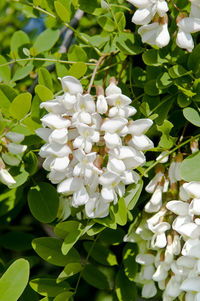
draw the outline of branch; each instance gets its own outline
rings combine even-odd
[[[88,89],[88,93],[90,93],[94,80],[95,76],[97,72],[98,68],[104,60],[107,55],[108,54],[105,54],[101,56],[96,65],[91,78]]]

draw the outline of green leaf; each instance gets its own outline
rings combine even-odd
[[[187,107],[189,104],[190,106],[191,100],[191,99],[185,95],[181,93],[179,93],[177,97],[177,101],[178,105],[182,108]]]
[[[170,132],[173,127],[173,125],[170,121],[166,120],[165,120],[163,124],[160,126],[157,125],[157,128],[162,134],[159,144],[160,147],[167,149],[171,148],[175,142],[176,138],[170,136]]]
[[[28,93],[29,92],[18,95],[15,99],[14,99],[10,106],[9,111],[12,117],[18,120],[20,120],[25,117],[28,113],[30,109],[31,105],[32,94]]]
[[[128,280],[125,275],[122,269],[120,269],[116,277],[116,285],[115,283],[116,290],[116,294],[119,301],[124,301],[128,300],[131,301],[135,301],[137,298],[137,292],[135,283]]]
[[[72,221],[67,221],[58,223],[54,229],[55,235],[60,238],[64,239],[69,233],[74,231],[80,228],[83,225],[80,222],[75,220],[70,220]]]
[[[124,197],[126,205],[128,209],[128,210],[132,210],[135,206],[136,205],[139,198],[141,194],[143,186],[143,182],[142,179],[140,179],[137,184],[133,184],[129,185],[127,189]]]
[[[29,173],[25,171],[27,170],[25,170],[23,165],[20,166],[11,168],[11,173],[14,178],[16,182],[16,183],[10,186],[11,188],[15,188],[20,186],[26,182],[28,178],[29,174]]]
[[[57,283],[61,282],[66,279],[80,272],[82,269],[83,268],[81,264],[77,262],[73,263],[69,263],[65,266],[64,270],[60,273],[57,279]]]
[[[137,44],[135,40],[134,35],[131,33],[126,33],[125,32],[117,34],[114,40],[114,42],[119,50],[123,53],[127,55],[136,55],[142,52],[142,48],[138,45]]]
[[[144,88],[144,92],[149,95],[151,96],[155,96],[160,94],[162,92],[157,86],[157,81],[155,79],[151,79],[153,80],[149,80],[146,84],[145,82]]]
[[[189,56],[188,63],[188,68],[192,70],[193,70],[194,73],[198,73],[200,70],[200,58],[199,54],[200,50],[200,45],[197,45]]]
[[[31,187],[31,188],[28,193],[28,202],[30,210],[34,217],[40,221],[41,222],[45,223],[49,223],[53,221],[56,218],[59,205],[59,200],[57,192],[55,188],[51,184],[42,182],[35,185],[37,186]]]
[[[99,4],[97,0],[90,1],[89,5],[88,2],[88,0],[79,0],[80,9],[87,13],[94,14],[94,15],[98,14],[98,10],[103,11],[102,8],[101,10]]]
[[[173,82],[168,73],[169,72],[165,72],[163,73],[158,76],[156,86],[157,84],[158,89],[164,89],[170,87],[173,83]]]
[[[83,271],[82,276],[85,281],[91,285],[99,289],[109,289],[109,285],[108,281],[106,277],[97,267],[98,266],[91,265],[93,264],[88,264]]]
[[[83,48],[77,45],[74,45],[70,47],[68,54],[68,60],[73,61],[82,62],[86,62],[88,59],[87,55]]]
[[[40,295],[50,297],[54,297],[63,292],[68,291],[69,291],[70,287],[68,283],[67,282],[57,283],[56,284],[56,279],[48,278],[38,278],[31,280],[30,283],[29,283],[32,289],[40,294]]]
[[[50,89],[45,86],[40,84],[41,85],[37,85],[35,89],[36,94],[38,95],[41,100],[42,101],[46,101],[50,100],[54,98],[54,94],[53,93]]]
[[[58,1],[55,1],[54,4],[56,12],[60,19],[64,22],[69,22],[70,20],[70,13],[69,9],[66,9],[64,5]]]
[[[200,127],[200,115],[197,110],[193,109],[195,108],[188,107],[184,109],[183,110],[183,114],[186,119],[191,123],[198,127]]]
[[[29,264],[27,260],[23,259],[18,259],[10,266],[0,279],[0,297],[1,301],[17,301],[21,295],[25,288],[28,282],[29,276]]]
[[[80,78],[87,72],[87,65],[83,62],[77,62],[77,63],[72,65],[69,70],[68,73],[69,75],[79,79]]]
[[[127,210],[125,201],[123,197],[119,199],[117,204],[113,207],[113,211],[115,218],[116,223],[120,225],[125,225],[127,222]]]
[[[38,82],[39,84],[47,87],[48,88],[52,90],[53,89],[53,85],[51,76],[49,72],[46,68],[40,68],[39,71]]]
[[[68,233],[68,234],[65,238],[61,249],[63,254],[66,255],[67,255],[70,250],[82,235],[84,230],[84,228],[79,228],[77,229],[72,232]]]
[[[11,38],[10,44],[11,48],[11,52],[15,54],[15,57],[18,57],[19,55],[19,49],[24,45],[30,43],[30,40],[27,34],[24,32],[20,30],[18,31],[16,31]]]
[[[62,243],[63,242],[55,238],[43,237],[40,238],[37,238],[32,241],[32,246],[35,251],[41,258],[54,265],[60,266],[64,266],[70,263],[80,262],[80,257],[77,251],[73,248],[69,251],[67,255],[63,255],[61,251]]]
[[[169,71],[169,74],[173,79],[181,77],[187,75],[191,73],[191,71],[187,71],[182,65],[174,65],[173,67],[169,68],[168,73]]]
[[[113,20],[110,18],[104,15],[99,17],[98,17],[97,21],[100,26],[106,31],[111,32],[113,32],[115,28],[115,24]]]
[[[73,292],[67,291],[69,292],[64,292],[56,296],[53,300],[54,301],[63,301],[74,300],[70,298],[75,294]]]
[[[159,51],[154,49],[150,49],[150,50],[144,52],[142,56],[143,60],[146,65],[154,66],[158,66],[162,65],[162,64],[167,62],[167,60],[164,56],[163,59],[160,55],[160,52]]]
[[[16,91],[12,88],[9,86],[4,84],[0,84],[0,106],[2,113],[6,116],[10,116],[9,111],[10,102],[14,101],[13,100],[17,95]]]
[[[11,78],[11,70],[9,66],[7,65],[8,66],[4,66],[2,67],[0,66],[0,79],[1,77],[2,81],[9,81]],[[7,61],[1,54],[0,57],[0,65],[7,63]]]
[[[200,181],[200,153],[199,151],[189,156],[185,159],[183,161],[181,165],[180,171],[182,179],[189,182],[192,181]]]
[[[95,244],[93,248],[93,250],[92,247],[93,243],[94,242],[84,242],[84,247],[88,253],[91,249],[92,249],[92,252],[90,254],[91,257],[96,261],[101,264],[108,266],[113,266],[118,264],[117,259],[114,253],[104,246],[98,243]]]
[[[33,67],[32,63],[28,64],[27,66],[23,67],[18,67],[14,74],[13,79],[12,77],[12,81],[14,81],[14,82],[22,79],[28,76],[32,70],[33,68]]]
[[[126,24],[126,20],[125,16],[123,12],[117,12],[115,16],[115,18],[117,22],[119,30],[122,31],[125,29]]]
[[[135,258],[136,260],[137,250],[137,245],[132,243],[127,243],[123,250],[123,262],[125,275],[127,276],[130,281],[134,281],[134,278],[136,274],[137,270],[137,264]]]
[[[36,155],[35,156],[34,152],[30,151],[31,152],[26,153],[23,159],[24,159],[25,166],[25,170],[31,175],[35,174],[38,168],[38,159]]]
[[[37,49],[38,53],[39,53],[50,50],[55,44],[59,38],[60,32],[59,30],[55,30],[48,28],[39,35],[36,40],[33,46],[33,47]]]

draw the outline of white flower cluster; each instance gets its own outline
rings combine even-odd
[[[83,88],[80,82],[76,78],[68,76],[61,79],[64,94],[41,104],[49,113],[41,119],[44,128],[37,129],[36,133],[47,143],[42,146],[39,155],[44,158],[43,167],[50,172],[48,176],[52,183],[58,184],[57,191],[62,194],[68,196],[72,206],[75,207],[84,206],[86,216],[91,218],[98,217],[106,217],[109,213],[109,206],[112,201],[115,205],[119,197],[123,197],[125,190],[125,185],[138,182],[140,176],[132,170],[145,163],[145,157],[142,151],[152,148],[153,144],[149,138],[144,134],[152,124],[152,120],[148,119],[130,120],[128,118],[136,113],[135,107],[130,106],[132,100],[123,94],[121,90],[112,80],[105,92],[106,96],[104,96],[103,88],[99,90],[96,102],[90,94],[83,94]]]
[[[10,166],[18,166],[21,160],[22,155],[28,146],[20,144],[24,139],[24,135],[16,132],[9,131],[3,137],[0,141],[1,147],[0,169],[0,182],[8,186],[17,183],[6,168],[6,164]]]
[[[138,32],[141,36],[143,43],[147,43],[151,45],[155,45],[161,48],[169,44],[170,38],[168,27],[168,18],[167,13],[169,9],[166,0],[126,0],[138,8],[135,12],[132,18],[132,22],[138,25],[143,25],[139,28]],[[200,0],[190,0],[191,4],[191,10],[189,16],[185,13],[180,13],[177,18],[178,33],[177,34],[176,42],[179,47],[186,49],[191,52],[194,47],[194,42],[191,33],[194,33],[200,31]]]
[[[181,181],[179,172],[180,168],[181,157],[180,153],[171,163],[166,176],[164,166],[159,166],[156,171],[156,175],[146,187],[147,192],[152,193],[152,196],[145,207],[147,213],[143,213],[143,220],[134,232],[128,234],[125,239],[127,241],[137,242],[139,250],[136,260],[141,266],[140,270],[135,277],[135,282],[142,284],[142,296],[145,298],[150,298],[156,295],[157,291],[157,286],[163,293],[162,301],[170,301],[180,297],[187,301],[196,301],[200,300],[200,202],[200,182],[193,182],[185,183]],[[149,213],[154,214],[149,217]]]

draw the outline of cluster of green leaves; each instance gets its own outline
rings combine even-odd
[[[1,231],[0,246],[0,294],[4,300],[36,301],[40,300],[47,301],[85,300],[85,296],[92,294],[95,301],[118,301],[136,300],[137,292],[134,278],[138,268],[135,259],[137,249],[135,243],[124,243],[124,237],[129,226],[131,231],[140,218],[140,212],[144,205],[147,195],[142,191],[143,187],[142,175],[147,174],[157,163],[154,158],[162,151],[175,152],[178,148],[186,154],[181,169],[182,178],[187,181],[199,180],[200,152],[190,155],[189,142],[200,136],[200,117],[199,113],[200,91],[200,68],[199,45],[191,54],[178,48],[173,41],[163,49],[151,48],[142,44],[134,26],[130,21],[132,12],[130,4],[121,0],[105,0],[102,8],[100,0],[59,0],[7,1],[0,2],[0,14],[2,18],[0,40],[1,44],[0,65],[0,141],[9,130],[26,135],[23,143],[28,147],[19,166],[7,166],[17,183],[9,188],[0,183],[0,227]],[[150,118],[155,122],[148,134],[155,143],[155,148],[147,154],[148,162],[137,170],[142,176],[138,184],[127,187],[125,196],[119,199],[118,204],[110,206],[110,215],[102,219],[87,220],[83,218],[79,209],[72,209],[65,222],[60,215],[61,201],[54,185],[49,183],[41,166],[41,158],[36,154],[44,142],[35,135],[35,130],[41,126],[40,118],[46,113],[40,107],[40,103],[54,98],[61,90],[58,78],[69,75],[79,78],[85,89],[87,89],[95,67],[102,55],[105,59],[96,72],[94,84],[106,86],[111,76],[115,76],[119,81],[119,85],[125,94],[133,99],[133,104],[137,109],[136,118]],[[40,20],[45,28],[39,33],[33,28],[28,33],[26,27],[30,19],[35,22]],[[60,50],[66,35],[71,29],[75,36],[67,45],[65,53]],[[74,16],[77,9],[84,10],[84,15],[80,20],[77,30],[73,24]],[[177,5],[184,10],[188,11],[188,1],[178,0]],[[172,5],[172,32],[175,25],[176,10]],[[29,277],[29,264],[31,269],[30,285],[26,287]],[[184,131],[184,138],[179,139]],[[13,258],[18,259],[13,264]],[[95,94],[94,87],[91,94]]]

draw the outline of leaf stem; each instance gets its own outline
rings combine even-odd
[[[161,159],[155,162],[143,172],[142,176],[147,176],[148,172],[152,169],[159,163],[167,156],[170,155],[183,146],[200,137],[200,134],[197,135],[193,137],[192,137],[184,142],[178,145],[170,151],[166,152],[168,153],[166,154],[160,158]]]
[[[68,61],[56,59],[44,58],[29,57],[29,58],[20,59],[16,59],[6,63],[0,65],[0,68],[14,63],[30,61],[44,61],[54,63],[72,64],[76,64],[78,62],[72,61]],[[97,64],[93,63],[84,63],[87,65],[91,66],[95,66]]]
[[[84,263],[84,266],[79,275],[79,278],[78,278],[74,292],[75,295],[78,289],[81,278],[84,270],[88,262],[90,256],[96,243],[98,239],[100,234],[98,235],[97,235],[93,242],[93,243],[87,255],[86,259]]]

